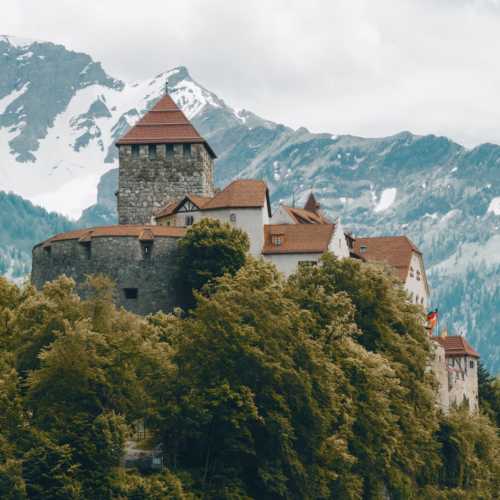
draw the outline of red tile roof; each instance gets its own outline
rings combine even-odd
[[[173,100],[169,95],[165,95],[130,129],[116,142],[116,145],[139,144],[154,144],[197,143],[204,144],[211,155],[215,158],[216,156],[214,152],[206,141],[199,134],[181,110],[177,106]]]
[[[213,198],[209,197],[204,197],[192,194],[188,194],[179,200],[175,200],[170,202],[164,207],[159,210],[156,214],[155,218],[158,219],[171,215],[177,211],[187,199],[191,201],[194,205],[200,209]]]
[[[320,209],[320,205],[317,201],[313,193],[311,192],[308,198],[304,207],[304,209],[310,212],[318,213]]]
[[[468,343],[464,337],[458,336],[454,336],[440,337],[436,336],[431,339],[437,342],[444,347],[446,356],[469,356],[479,358],[480,356],[474,348]]]
[[[263,180],[243,179],[233,181],[203,206],[203,210],[207,210],[229,208],[257,208],[264,207],[267,201],[270,210],[268,189],[266,184]]]
[[[157,212],[156,219],[160,219],[173,214],[179,209],[187,198],[202,211],[232,208],[260,208],[264,207],[267,201],[268,212],[270,217],[270,206],[269,195],[267,185],[264,181],[248,179],[234,180],[224,189],[211,198],[189,194],[179,200],[171,202]]]
[[[405,281],[407,277],[413,252],[421,254],[419,250],[407,236],[391,236],[389,237],[378,237],[356,238],[354,242],[354,252],[362,256],[368,261],[382,262],[387,264],[396,270],[397,274],[402,281]]]
[[[170,237],[179,238],[185,235],[186,229],[178,227],[143,225],[116,225],[110,226],[96,227],[87,229],[82,229],[58,234],[35,246],[47,246],[54,242],[70,240],[79,240],[82,242],[90,242],[93,238],[106,237],[135,237],[144,240],[151,240],[157,237]]]
[[[330,224],[333,223],[319,212],[313,212],[306,209],[284,206],[286,205],[282,205],[283,207],[294,221],[295,223],[300,224]]]
[[[313,253],[323,253],[328,250],[328,247],[335,229],[335,225],[331,224],[283,224],[279,225],[264,225],[264,235],[265,239],[262,254],[268,254]],[[281,236],[281,244],[277,245],[273,242],[276,238]]]

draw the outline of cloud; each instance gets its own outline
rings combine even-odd
[[[128,80],[144,79],[177,65],[186,65],[197,80],[236,107],[244,107],[270,119],[296,127],[305,126],[313,130],[369,136],[383,136],[404,130],[445,135],[470,146],[486,141],[500,142],[498,94],[500,75],[497,60],[500,41],[500,2],[496,0],[313,0],[233,1],[221,0],[150,0],[146,2],[107,0],[41,2],[34,0],[21,0],[3,5],[2,30],[11,34],[63,43],[69,48],[86,52],[101,61],[111,75]]]

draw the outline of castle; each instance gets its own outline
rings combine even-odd
[[[175,266],[178,239],[184,235],[188,227],[203,218],[215,218],[248,232],[251,254],[273,262],[284,275],[290,275],[301,264],[315,265],[327,250],[340,258],[352,258],[383,263],[395,272],[407,290],[411,301],[427,310],[430,294],[422,253],[406,236],[356,238],[345,232],[339,219],[332,221],[323,212],[312,192],[303,208],[280,205],[272,214],[268,188],[264,181],[245,179],[235,180],[219,192],[214,187],[214,162],[216,155],[167,93],[116,144],[119,151],[118,225],[83,229],[56,235],[33,247],[32,283],[37,287],[64,274],[75,279],[80,294],[85,295],[82,285],[89,274],[105,274],[112,278],[118,289],[117,304],[135,313],[145,315],[159,310],[170,311],[176,305]],[[478,409],[477,374],[477,352],[461,337],[432,337],[434,355],[430,368],[434,371],[439,382],[438,401],[443,411],[466,402],[472,412]]]

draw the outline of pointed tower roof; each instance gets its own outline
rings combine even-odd
[[[217,156],[210,146],[200,135],[184,114],[178,107],[170,95],[166,94],[130,129],[116,142],[117,146],[121,145],[140,144],[162,144],[195,143],[204,144],[207,149],[213,158]]]
[[[317,213],[318,213],[320,209],[320,205],[317,201],[312,191],[311,192],[306,203],[304,207],[304,209],[310,212]]]

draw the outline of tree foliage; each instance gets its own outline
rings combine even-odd
[[[203,219],[190,227],[185,236],[179,241],[178,270],[182,305],[189,307],[194,305],[193,291],[199,291],[206,285],[216,278],[228,273],[232,275],[244,264],[249,247],[249,240],[246,232],[214,219]]]
[[[340,261],[327,254],[318,267],[302,267],[286,281],[272,265],[245,256],[245,242],[240,242],[241,259],[198,275],[201,292],[194,292],[192,310],[188,316],[159,313],[144,319],[115,307],[113,285],[103,276],[89,278],[89,299],[79,300],[71,280],[62,276],[39,291],[30,286],[19,288],[0,279],[0,498],[12,499],[66,498],[135,499],[315,499],[324,498],[361,499],[494,499],[499,489],[499,437],[492,421],[495,381],[482,373],[480,395],[486,415],[473,415],[459,411],[442,416],[435,403],[435,380],[427,368],[430,349],[419,309],[407,302],[402,286],[380,269],[348,259]],[[151,445],[162,445],[165,470],[154,473],[126,470],[120,464],[135,421],[145,421]],[[223,241],[232,229],[218,225]],[[213,235],[214,227],[210,224],[203,228]]]

